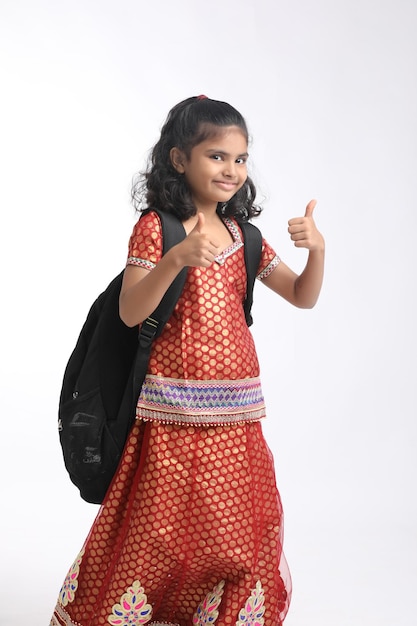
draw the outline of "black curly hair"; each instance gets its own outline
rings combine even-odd
[[[193,202],[190,191],[184,177],[177,172],[171,162],[170,152],[173,147],[180,149],[189,158],[193,147],[216,134],[219,127],[236,126],[240,128],[248,141],[248,131],[245,120],[237,110],[227,103],[200,96],[189,98],[179,103],[172,108],[162,128],[160,138],[151,151],[147,172],[141,172],[134,178],[131,193],[133,205],[138,212],[154,207],[174,214],[183,221],[196,214],[196,208]],[[224,216],[230,216],[245,221],[260,214],[261,208],[255,204],[256,189],[249,176],[237,193],[226,203],[218,203],[217,211]]]

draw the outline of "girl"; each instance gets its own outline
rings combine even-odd
[[[89,535],[62,586],[50,626],[158,625],[201,626],[282,625],[291,597],[290,579],[282,549],[283,515],[270,452],[263,438],[260,421],[265,414],[255,347],[243,313],[246,282],[242,235],[238,222],[258,215],[254,186],[247,174],[248,131],[242,115],[228,104],[199,96],[180,102],[170,112],[151,157],[148,172],[134,186],[132,195],[137,208],[155,207],[175,214],[182,221],[187,237],[161,256],[161,227],[157,214],[151,211],[142,216],[133,229],[120,297],[120,317],[130,327],[141,323],[155,309],[174,278],[185,267],[189,267],[185,288],[168,323],[154,344],[147,375],[137,403],[137,419],[130,433],[119,468]],[[309,249],[305,270],[298,276],[281,261],[264,239],[258,279],[296,307],[309,308],[315,305],[322,283],[325,244],[313,220],[314,201],[310,201],[303,217],[290,219],[288,230],[295,246]]]

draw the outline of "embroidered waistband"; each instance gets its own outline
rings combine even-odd
[[[160,421],[167,423],[202,425],[217,425],[258,420],[265,416],[265,406],[259,377],[239,380],[208,380],[202,381],[166,378],[149,375],[145,379],[137,405],[137,417],[145,420]]]

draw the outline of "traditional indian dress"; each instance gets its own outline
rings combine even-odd
[[[246,280],[242,234],[234,219],[223,219],[234,241],[209,268],[189,268],[184,290],[167,325],[153,347],[147,375],[137,403],[137,418],[128,438],[120,465],[83,547],[66,576],[50,626],[161,625],[196,626],[281,626],[290,603],[291,583],[282,549],[283,529],[282,506],[276,484],[272,455],[263,437],[260,420],[266,415],[259,375],[259,366],[252,335],[246,324],[242,305],[245,296]],[[130,239],[127,263],[152,270],[161,258],[162,243],[160,218],[152,211],[137,221]],[[258,277],[262,281],[281,261],[264,239]]]

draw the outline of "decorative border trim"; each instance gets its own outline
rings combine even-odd
[[[137,417],[149,421],[161,421],[165,423],[201,425],[224,425],[259,420],[265,416],[265,405],[259,377],[236,380],[189,380],[168,378],[152,375],[147,375],[141,390],[136,409]]]
[[[155,268],[156,264],[148,260],[143,259],[135,257],[128,257],[126,265],[133,265],[147,270],[151,270]]]
[[[222,219],[228,229],[233,239],[233,243],[229,246],[221,253],[215,257],[215,261],[220,265],[223,265],[228,257],[241,248],[244,244],[241,238],[240,232],[236,225],[231,219],[226,217]]]
[[[50,626],[83,626],[78,622],[74,622],[68,614],[60,604],[57,604],[54,611],[50,624]]]
[[[257,275],[257,279],[261,280],[265,278],[271,274],[274,269],[278,266],[281,261],[280,257],[277,254],[268,265]]]

